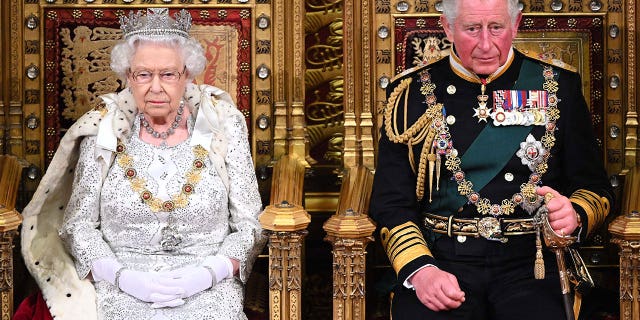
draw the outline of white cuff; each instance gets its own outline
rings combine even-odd
[[[403,286],[409,289],[414,289],[414,288],[409,279],[419,271],[427,267],[436,267],[436,268],[438,267],[432,264],[428,264],[419,268],[412,273],[407,277],[403,283]]]

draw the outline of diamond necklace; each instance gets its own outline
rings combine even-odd
[[[182,99],[178,108],[176,116],[173,122],[167,130],[163,132],[159,132],[154,129],[145,117],[142,112],[138,114],[141,121],[142,127],[150,134],[155,138],[159,138],[162,139],[161,146],[167,146],[167,138],[174,133],[176,128],[177,129],[182,119],[182,115],[184,111],[184,102]]]

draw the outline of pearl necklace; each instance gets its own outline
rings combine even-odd
[[[163,132],[159,132],[154,129],[145,117],[143,113],[139,113],[139,117],[141,121],[142,127],[150,134],[155,138],[159,138],[162,139],[161,146],[167,146],[167,138],[174,133],[179,126],[182,119],[182,115],[184,111],[184,101],[181,101],[179,106],[177,112],[176,116],[173,122],[167,130]]]

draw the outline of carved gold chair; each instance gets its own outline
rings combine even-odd
[[[22,221],[22,217],[15,207],[23,166],[17,157],[9,155],[0,155],[0,269],[0,296],[2,304],[0,311],[0,319],[9,319],[13,312],[13,255],[14,239],[17,234],[17,229]]]

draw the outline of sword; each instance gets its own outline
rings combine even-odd
[[[575,320],[575,316],[573,310],[573,304],[569,282],[569,276],[564,257],[564,253],[570,245],[576,241],[576,237],[562,234],[562,235],[556,233],[550,225],[548,218],[548,210],[546,204],[554,196],[549,192],[545,197],[545,204],[541,206],[537,213],[540,215],[540,222],[542,225],[542,231],[546,246],[552,250],[556,255],[564,307],[567,320]]]

